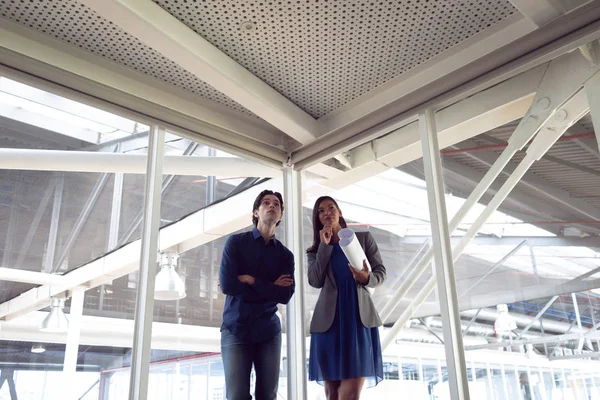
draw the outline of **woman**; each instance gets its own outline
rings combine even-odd
[[[357,232],[356,236],[372,268],[370,272],[365,259],[361,270],[350,265],[339,245],[338,231],[347,226],[337,203],[329,195],[318,198],[313,210],[313,228],[314,244],[307,250],[308,264],[308,281],[310,285],[321,290],[313,315],[310,327],[311,336],[309,370],[309,379],[324,384],[327,399],[359,399],[360,393],[365,383],[370,387],[375,385],[383,379],[382,357],[378,329],[382,324],[366,287],[373,288],[385,281],[386,271],[376,244],[370,232]]]

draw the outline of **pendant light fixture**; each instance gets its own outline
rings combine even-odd
[[[63,311],[65,300],[65,298],[61,297],[51,297],[51,311],[42,322],[40,329],[40,331],[47,333],[63,333],[68,331],[69,322],[66,316]]]
[[[157,274],[155,284],[155,294],[154,296],[156,300],[176,300],[184,298],[186,296],[185,285],[181,278],[176,271],[177,264],[179,256],[174,253],[162,253],[160,259],[160,272]]]

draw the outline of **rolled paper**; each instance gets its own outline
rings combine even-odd
[[[359,270],[363,270],[363,260],[366,260],[366,256],[356,237],[355,232],[351,229],[347,228],[343,228],[337,233],[340,239],[339,244],[349,262],[355,269]],[[367,259],[367,266],[371,270],[370,264]]]
[[[371,271],[371,266],[360,244],[356,238],[355,232],[351,229],[347,228],[343,228],[338,232],[338,236],[340,239],[339,243],[341,248],[352,267],[358,270],[362,270],[363,266],[363,260],[366,260],[368,270]],[[374,292],[374,288],[367,288],[368,291],[372,296]]]

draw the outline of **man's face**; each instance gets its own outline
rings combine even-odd
[[[282,215],[281,204],[277,196],[268,194],[263,197],[258,209],[254,211],[254,216],[258,218],[259,222],[262,222],[268,224],[275,224],[282,219]]]

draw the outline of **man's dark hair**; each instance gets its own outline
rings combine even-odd
[[[254,211],[258,210],[262,202],[263,198],[267,195],[274,195],[280,200],[282,214],[284,210],[284,204],[282,196],[279,192],[274,192],[270,190],[263,190],[256,198],[253,205],[252,214],[252,221],[255,227],[258,223],[258,218],[254,215]],[[278,221],[276,225],[277,227],[281,221]]]

